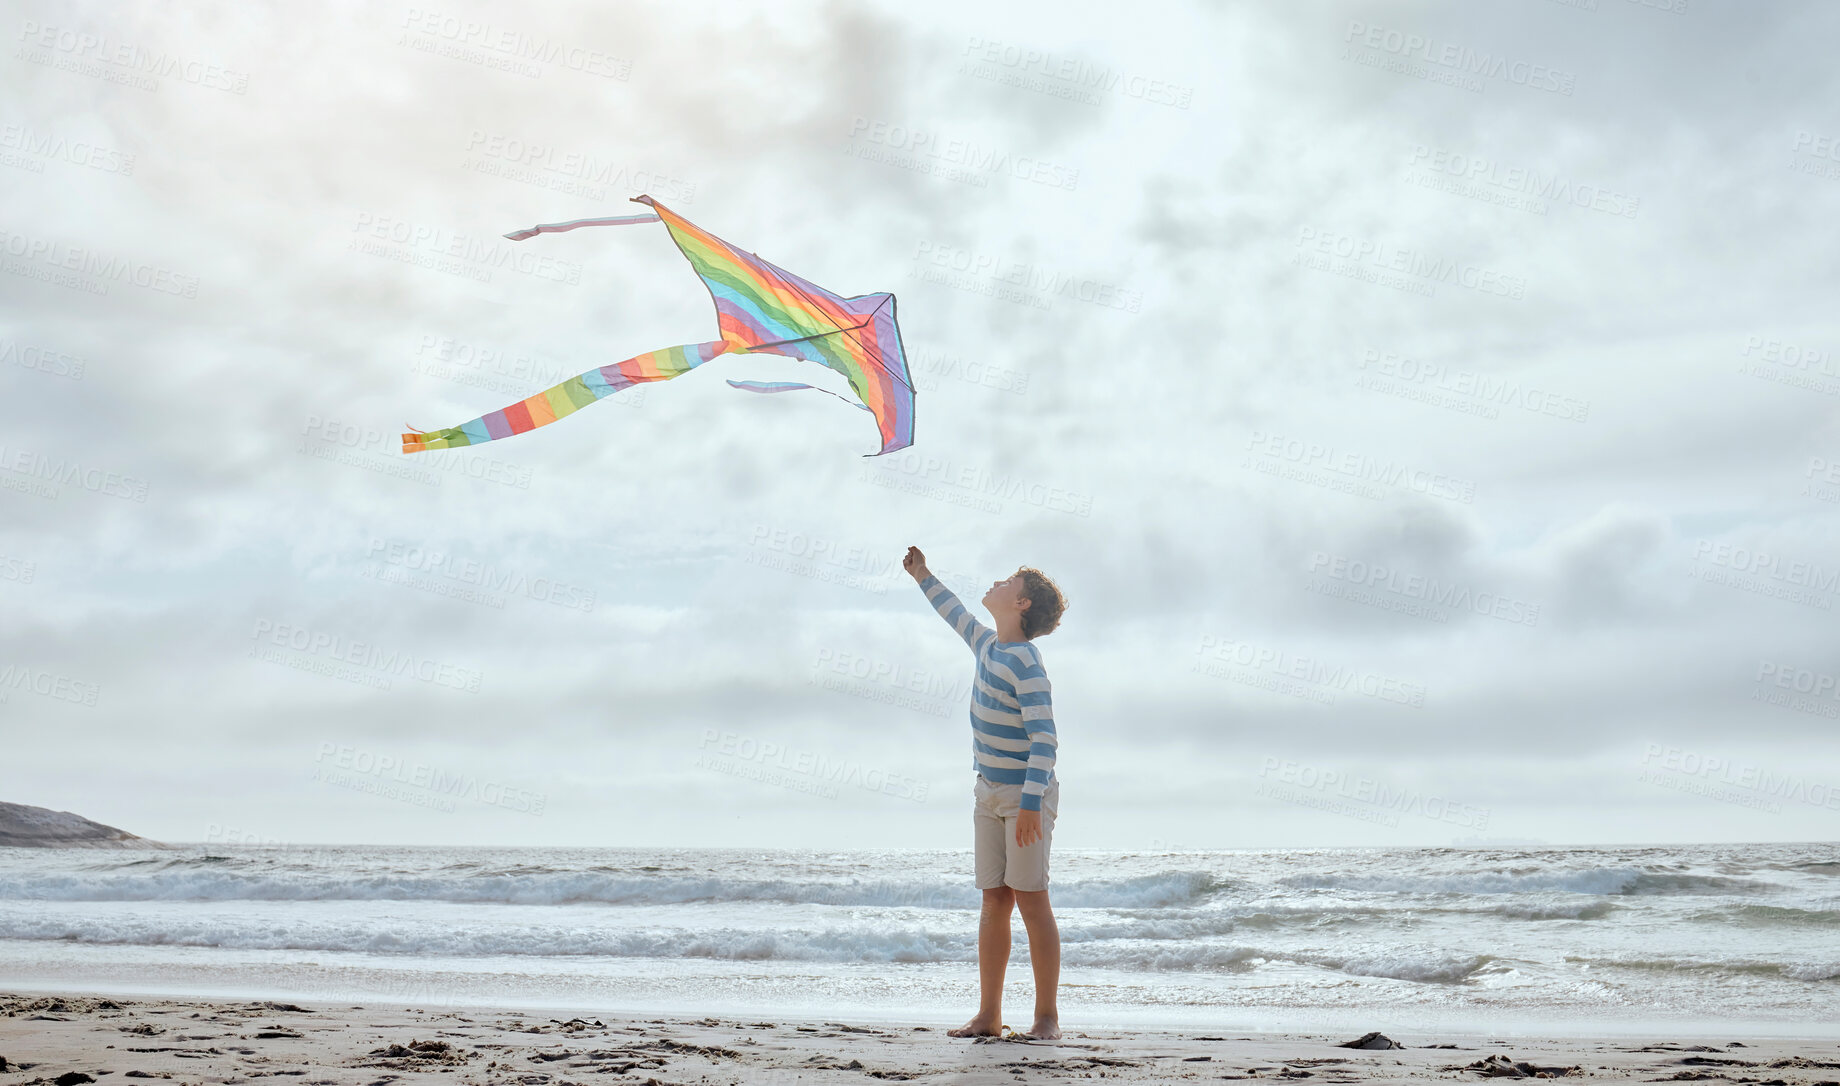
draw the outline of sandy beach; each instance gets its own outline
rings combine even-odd
[[[271,1076],[295,1077],[305,1086],[380,1086],[401,1081],[450,1081],[485,1086],[617,1082],[641,1084],[844,1083],[875,1080],[950,1083],[1063,1083],[1101,1078],[1133,1083],[1251,1079],[1315,1079],[1324,1083],[1465,1081],[1502,1077],[1572,1077],[1631,1082],[1710,1080],[1764,1086],[1831,1086],[1840,1080],[1840,1046],[1830,1039],[1617,1038],[1514,1040],[1485,1036],[1395,1036],[1400,1049],[1341,1048],[1360,1035],[1070,1029],[1059,1042],[950,1038],[940,1022],[900,1028],[833,1021],[622,1016],[588,1013],[562,1020],[552,1012],[474,1009],[432,1011],[384,1005],[305,1005],[286,1002],[32,994],[0,996],[0,1085],[75,1084],[121,1079],[168,1079],[182,1083],[240,1083]]]

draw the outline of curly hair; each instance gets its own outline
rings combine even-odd
[[[1031,567],[1023,567],[1018,571],[1024,581],[1024,595],[1031,603],[1021,616],[1022,632],[1025,639],[1030,639],[1053,632],[1058,626],[1068,604],[1057,585],[1042,572]]]

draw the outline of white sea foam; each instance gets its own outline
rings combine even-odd
[[[744,901],[948,909],[977,909],[982,895],[969,881],[872,879],[812,881],[705,876],[625,875],[576,871],[548,871],[514,874],[471,873],[440,877],[397,875],[348,876],[316,872],[273,874],[220,870],[171,870],[148,873],[0,874],[0,899],[66,901],[410,901],[536,905],[602,904],[633,905]],[[1226,882],[1204,872],[1166,871],[1130,878],[1057,881],[1053,887],[1057,903],[1076,908],[1174,906],[1206,898]]]
[[[191,921],[170,917],[148,918],[126,913],[107,917],[0,916],[0,939],[53,941],[103,945],[203,947],[240,950],[288,950],[456,958],[500,956],[654,958],[855,962],[918,962],[975,961],[975,927],[949,933],[908,930],[881,932],[843,927],[811,931],[739,929],[599,930],[589,927],[410,925],[384,920],[279,924],[215,916]]]
[[[1323,956],[1315,959],[1318,964],[1353,975],[1435,983],[1451,983],[1466,980],[1496,960],[1493,956],[1479,953],[1454,953],[1427,947],[1404,947],[1372,951],[1347,957]]]
[[[1492,871],[1416,874],[1319,872],[1290,876],[1281,880],[1285,885],[1301,889],[1351,890],[1365,892],[1427,894],[1525,894],[1549,891],[1594,895],[1639,895],[1723,893],[1768,889],[1769,883],[1709,874],[1645,871],[1631,866],[1569,870]]]
[[[947,931],[907,928],[884,930],[836,927],[808,931],[719,928],[606,931],[572,926],[422,924],[414,927],[383,919],[279,926],[262,920],[230,916],[193,920],[121,912],[101,917],[57,918],[9,911],[0,915],[0,940],[33,940],[95,945],[200,947],[264,951],[305,951],[448,958],[519,957],[698,958],[740,961],[936,963],[976,961],[976,926]],[[1201,939],[1142,941],[1110,924],[1101,934],[1074,929],[1063,934],[1065,965],[1151,972],[1246,971],[1269,962],[1315,966],[1352,975],[1432,982],[1460,981],[1491,960],[1487,955],[1457,954],[1411,946],[1380,949],[1349,957],[1305,954],[1269,947],[1215,944]],[[1205,935],[1205,925],[1196,924],[1195,935]]]

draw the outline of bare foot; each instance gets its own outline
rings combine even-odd
[[[947,1034],[952,1037],[997,1036],[1002,1027],[1000,1016],[986,1016],[981,1014],[974,1017],[963,1026],[955,1029],[948,1030]]]
[[[1061,1033],[1058,1023],[1058,1017],[1055,1013],[1046,1015],[1038,1015],[1034,1024],[1028,1032],[1022,1035],[1029,1038],[1040,1040],[1053,1040],[1061,1038]]]

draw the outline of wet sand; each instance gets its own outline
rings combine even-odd
[[[1430,1083],[1546,1076],[1623,1082],[1698,1081],[1776,1086],[1840,1086],[1840,1045],[1831,1039],[1730,1041],[1722,1038],[1499,1040],[1484,1036],[1394,1034],[1400,1049],[1339,1048],[1359,1034],[1096,1030],[1069,1026],[1060,1041],[947,1037],[954,1022],[897,1027],[775,1017],[750,1019],[584,1015],[561,1021],[551,1012],[337,1005],[210,999],[0,994],[0,1086],[168,1079],[176,1083],[245,1083],[273,1076],[305,1086],[386,1086],[408,1082],[449,1082],[488,1086],[567,1086],[571,1084],[836,1084],[898,1081],[943,1084],[1064,1083],[1104,1079],[1127,1083],[1310,1079],[1322,1083]]]

